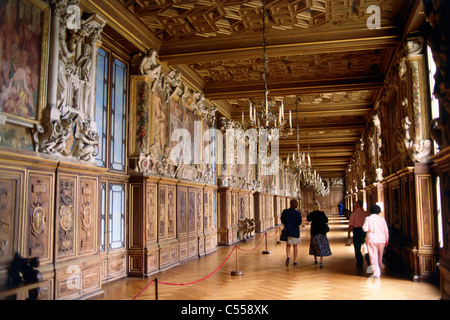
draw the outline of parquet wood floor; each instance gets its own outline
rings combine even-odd
[[[309,255],[309,226],[304,226],[301,231],[302,242],[299,246],[298,266],[291,266],[285,267],[286,252],[284,243],[278,243],[279,232],[274,236],[278,229],[267,230],[267,248],[271,254],[263,254],[262,251],[266,250],[265,238],[254,251],[237,250],[239,266],[236,268],[236,249],[217,272],[213,273],[226,259],[234,247],[218,247],[217,252],[182,264],[167,271],[154,275],[149,278],[126,278],[104,286],[104,294],[96,299],[101,300],[155,300],[155,287],[154,283],[136,297],[154,278],[158,277],[158,300],[379,300],[440,300],[440,290],[435,284],[425,283],[415,283],[411,280],[383,272],[381,279],[375,281],[366,272],[358,273],[355,264],[353,248],[345,246],[345,242],[348,219],[337,217],[330,217],[330,231],[328,235],[332,256],[324,258],[324,268],[314,264],[314,257]],[[236,244],[242,250],[253,250],[265,234],[256,234],[253,240]],[[190,285],[167,285],[160,282],[176,284],[194,282],[207,276],[214,273],[204,280]],[[235,276],[230,273],[236,269],[244,271],[243,276]]]

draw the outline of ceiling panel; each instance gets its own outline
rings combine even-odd
[[[293,116],[294,134],[286,139],[280,141],[280,155],[286,157],[297,150],[297,119],[301,150],[309,150],[320,173],[325,176],[342,176],[352,156],[369,118],[396,50],[407,32],[418,25],[419,19],[410,17],[422,15],[419,0],[299,0],[295,1],[277,0],[265,0],[265,6],[267,14],[266,51],[268,57],[267,72],[267,84],[269,91],[269,98],[277,103],[284,102],[286,118],[290,110]],[[235,120],[241,122],[243,111],[247,123],[249,104],[260,105],[264,87],[262,0],[203,0],[199,1],[163,0],[152,1],[140,0],[117,0],[135,17],[148,27],[161,41],[158,58],[170,67],[189,72],[191,77],[198,79],[206,98],[216,104]],[[373,11],[366,11],[372,4],[381,10],[381,29],[369,29],[367,22]]]

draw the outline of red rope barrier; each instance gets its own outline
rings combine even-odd
[[[155,280],[154,278],[150,283],[148,283],[146,287],[141,290],[132,300],[134,300],[140,296]]]
[[[158,283],[168,285],[176,286],[180,286],[191,285],[202,281],[210,277],[218,271],[227,261],[236,248],[242,251],[249,252],[256,250],[260,245],[266,236],[270,238],[275,236],[278,232],[278,229],[273,236],[269,236],[265,233],[258,244],[253,249],[249,250],[242,249],[238,247],[235,245],[227,257],[218,268],[216,268],[213,272],[199,280],[191,282],[185,283],[173,283],[161,281],[158,281]],[[154,281],[155,283],[155,279],[154,279],[144,287],[132,300],[136,300]]]
[[[224,261],[218,268],[208,275],[203,278],[199,280],[188,283],[183,283],[177,284],[160,281],[157,282],[161,284],[172,285],[177,285],[181,286],[194,284],[204,280],[208,278],[218,271],[226,262],[237,247],[238,246],[234,246],[232,250]],[[154,279],[144,287],[132,300],[136,300],[154,281],[155,283],[155,279]]]
[[[187,283],[181,283],[177,284],[175,283],[171,283],[160,281],[159,282],[159,283],[169,285],[176,285],[181,286],[194,284],[202,281],[208,278],[218,271],[225,263],[230,257],[231,255],[237,247],[238,246],[234,246],[233,249],[224,261],[218,268],[208,275],[203,278],[199,280]]]
[[[250,250],[242,249],[238,247],[238,249],[242,251],[249,252],[256,250],[259,246],[264,238],[265,238],[266,234],[264,234],[260,241],[256,246],[256,247]]]
[[[267,235],[268,238],[272,238],[278,234],[279,230],[279,228],[277,228],[277,231],[271,236]]]

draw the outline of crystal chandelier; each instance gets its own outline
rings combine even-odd
[[[287,169],[294,173],[298,174],[299,184],[304,187],[311,187],[319,194],[324,195],[326,191],[325,186],[320,176],[317,171],[317,167],[315,162],[314,168],[311,164],[310,150],[309,137],[308,138],[308,153],[300,152],[300,142],[299,127],[298,104],[298,98],[296,97],[297,136],[297,153],[292,153],[292,161],[291,163],[289,154],[286,161],[286,165]]]
[[[264,94],[264,98],[261,104],[261,109],[258,113],[255,106],[251,103],[249,109],[249,127],[255,129],[260,133],[265,130],[272,140],[278,140],[281,138],[285,138],[293,134],[292,121],[292,114],[290,110],[289,115],[289,127],[284,115],[284,104],[283,100],[279,106],[279,112],[278,117],[272,110],[276,108],[274,101],[269,101],[268,96],[269,93],[267,79],[267,70],[268,60],[266,48],[266,22],[267,14],[265,8],[265,1],[263,1],[262,8],[263,44],[263,57],[264,69],[263,74],[264,88],[263,92]]]
[[[288,167],[290,167],[292,171],[300,173],[298,174],[303,174],[311,170],[311,164],[310,153],[300,152],[300,138],[299,127],[298,104],[298,99],[296,96],[296,108],[297,128],[296,126],[297,132],[297,152],[292,154],[292,162],[290,162],[290,156],[288,153],[287,163]]]

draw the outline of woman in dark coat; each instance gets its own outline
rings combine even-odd
[[[313,204],[313,211],[307,215],[307,221],[311,222],[311,230],[310,228],[311,239],[309,251],[309,255],[314,255],[315,263],[317,265],[317,256],[321,257],[320,258],[320,267],[323,267],[323,256],[329,256],[332,254],[330,248],[327,236],[326,235],[328,228],[327,224],[328,222],[328,218],[324,212],[319,210],[319,205],[317,202]]]
[[[285,263],[288,267],[290,260],[290,249],[293,245],[294,257],[294,266],[299,265],[296,261],[298,253],[297,245],[301,242],[300,235],[300,230],[299,228],[302,222],[301,212],[295,209],[298,207],[298,202],[295,198],[290,201],[291,207],[282,211],[281,220],[287,233],[286,252],[287,258]]]

